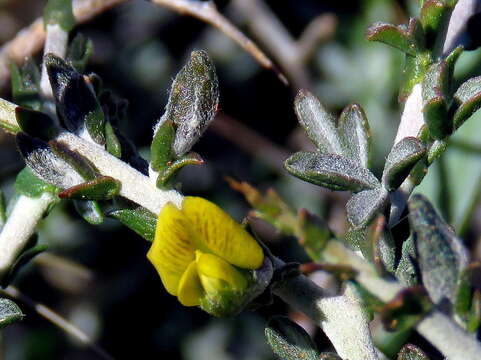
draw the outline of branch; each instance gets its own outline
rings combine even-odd
[[[436,347],[447,359],[454,360],[478,360],[481,353],[481,344],[472,336],[466,332],[452,321],[449,317],[437,310],[434,310],[423,318],[416,327],[417,331]],[[395,281],[387,281],[379,277],[372,265],[367,262],[352,252],[339,242],[330,240],[323,252],[325,259],[331,263],[350,266],[357,271],[356,280],[371,293],[383,301],[388,302],[394,298],[398,292],[402,290],[403,286]]]
[[[336,24],[336,19],[331,15],[323,15],[316,18],[310,23],[298,41],[295,40],[284,26],[266,5],[262,1],[256,0],[234,0],[230,5],[236,15],[240,15],[255,36],[270,52],[285,71],[289,78],[295,85],[296,89],[306,88],[307,89],[311,88],[308,72],[305,67],[306,62],[316,47],[321,41],[325,41],[333,35]]]
[[[25,304],[40,315],[82,343],[88,346],[93,351],[103,359],[109,360],[113,360],[112,356],[108,354],[105,350],[95,343],[86,333],[63,317],[46,306],[33,300],[19,291],[15,286],[8,286],[7,288],[1,290],[4,294]]]
[[[240,31],[226,18],[219,12],[213,1],[202,2],[189,0],[150,0],[156,4],[168,8],[181,14],[185,14],[194,17],[211,25],[219,30],[234,41],[253,57],[262,67],[275,72],[280,80],[287,86],[288,82],[287,79],[257,45]]]
[[[38,18],[29,26],[19,31],[15,38],[3,45],[0,49],[0,92],[4,92],[9,87],[9,75],[10,77],[9,64],[12,62],[19,64],[23,62],[25,58],[33,55],[40,51],[44,44],[46,37],[42,18]],[[126,2],[128,0],[73,0],[73,11],[77,23],[82,23],[87,21],[116,5]]]
[[[22,195],[19,197],[0,234],[0,274],[5,274],[10,268],[26,245],[33,234],[38,224],[49,207],[56,201],[55,196],[49,193],[45,193],[38,198],[32,198]]]

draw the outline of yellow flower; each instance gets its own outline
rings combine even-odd
[[[185,197],[180,210],[170,202],[161,211],[158,217],[155,238],[147,256],[157,270],[166,289],[170,294],[177,296],[179,301],[186,306],[200,306],[206,311],[223,314],[229,312],[229,308],[240,303],[251,279],[248,271],[258,269],[263,264],[264,256],[262,249],[256,241],[236,222],[232,218],[216,205],[202,198],[196,197]]]

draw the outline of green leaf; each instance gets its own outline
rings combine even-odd
[[[300,359],[307,360],[318,360],[320,355],[313,341],[304,329],[286,317],[282,316],[274,316],[269,320],[265,329],[265,335],[268,343],[275,354],[284,360],[296,360]]]
[[[76,210],[83,219],[89,223],[93,225],[100,225],[104,220],[104,215],[100,205],[97,201],[92,201],[74,200],[73,202]]]
[[[64,121],[65,127],[70,131],[80,136],[85,136],[85,130],[91,138],[97,143],[101,145],[105,145],[105,118],[101,107],[95,95],[83,76],[61,59],[52,54],[47,54],[44,59],[59,113]]]
[[[451,228],[438,216],[433,207],[423,195],[416,194],[408,201],[409,211],[409,219],[418,256],[418,260],[423,282],[433,302],[437,304],[444,299],[448,299],[451,303],[455,303],[455,294],[459,277],[463,269],[467,266],[468,260],[468,252],[459,238],[457,238]]]
[[[74,28],[75,24],[75,18],[73,14],[72,5],[72,0],[48,0],[48,1],[44,9],[44,13],[43,17],[45,26],[58,24],[64,31],[69,32]]]
[[[139,207],[135,209],[124,209],[112,211],[108,213],[108,216],[114,217],[118,220],[123,224],[131,229],[141,236],[146,240],[151,242],[154,241],[157,218],[155,214],[142,207]]]
[[[392,24],[378,22],[371,25],[366,32],[366,36],[369,41],[375,41],[384,43],[400,50],[414,57],[423,46],[423,39],[416,19],[410,19],[409,25],[407,27],[404,25],[396,26]]]
[[[450,55],[450,57],[433,64],[428,69],[422,83],[423,111],[424,119],[429,129],[431,136],[436,139],[442,139],[451,134],[453,130],[453,124],[448,114],[448,108],[450,104],[451,96],[451,91],[454,67],[456,61],[462,51],[462,48],[457,48]]]
[[[93,53],[93,42],[88,38],[79,33],[78,33],[70,43],[67,52],[66,58],[75,69],[80,73],[84,72],[85,68]]]
[[[1,230],[1,229],[4,225],[7,219],[6,212],[6,204],[4,192],[0,189],[0,232]]]
[[[455,113],[453,118],[454,124],[454,128],[457,129],[478,110],[481,106],[481,75],[470,79],[463,83],[457,90],[454,95],[454,99],[458,107]]]
[[[300,209],[298,212],[298,225],[296,228],[295,234],[299,239],[299,243],[302,245],[306,252],[312,260],[317,261],[321,260],[322,256],[322,252],[328,240],[334,238],[334,235],[329,228],[325,221],[316,215],[311,213],[306,209]]]
[[[416,268],[415,262],[416,256],[416,252],[413,238],[411,235],[408,239],[403,242],[402,247],[401,254],[401,258],[395,271],[395,275],[404,286],[411,287],[419,284],[420,280],[417,273]]]
[[[168,103],[166,107],[166,111],[159,124],[169,121],[176,125],[176,134],[173,146],[173,150],[176,156],[181,156],[188,152],[198,140],[215,116],[219,99],[218,82],[214,66],[212,62],[205,51],[193,51],[189,61],[179,72],[176,76],[173,82]],[[157,131],[157,126],[154,130],[154,135]]]
[[[402,183],[419,160],[426,154],[426,150],[421,141],[414,137],[406,137],[394,145],[389,154],[386,160],[382,178],[382,182],[385,188],[389,191],[395,191]]]
[[[444,33],[445,27],[448,23],[453,9],[457,1],[447,0],[426,0],[421,8],[420,17],[420,21],[426,35],[426,41],[429,48],[432,48],[435,44],[437,37]]]
[[[333,115],[329,113],[315,96],[306,90],[300,90],[297,95],[295,100],[294,107],[297,117],[300,123],[306,131],[308,136],[311,140],[321,152],[337,154],[343,154],[343,150],[342,143],[335,125],[335,119]]]
[[[462,271],[459,277],[455,296],[454,309],[455,313],[462,322],[467,330],[474,333],[480,325],[481,319],[474,309],[480,305],[475,303],[481,299],[480,296],[481,284],[475,279],[480,279],[481,273],[481,263],[472,263]]]
[[[0,298],[0,329],[15,322],[19,321],[23,319],[24,315],[19,307],[12,301],[8,299],[4,298]]]
[[[205,162],[200,156],[200,155],[194,152],[189,152],[171,163],[159,173],[157,180],[157,187],[162,189],[168,187],[168,183],[177,172],[182,168],[187,165],[201,165]]]
[[[167,168],[169,162],[173,160],[174,157],[173,148],[172,148],[175,136],[175,130],[173,124],[168,120],[157,126],[153,139],[151,146],[151,161],[150,165],[153,170],[158,172],[163,170]]]
[[[429,66],[432,62],[429,52],[420,52],[415,56],[405,55],[405,63],[402,72],[401,88],[399,94],[399,101],[405,101],[412,91],[414,86],[419,83],[421,83],[427,70]]]
[[[286,160],[284,166],[291,174],[305,181],[334,190],[342,191],[347,190],[357,192],[367,189],[373,189],[379,186],[379,182],[376,178],[370,171],[351,160],[341,155],[306,152],[298,152]]]
[[[416,346],[412,344],[407,344],[402,347],[402,348],[398,354],[397,360],[430,360],[427,356],[421,349]]]
[[[29,197],[35,198],[40,197],[43,193],[48,192],[54,194],[58,193],[58,189],[54,186],[42,180],[33,173],[29,167],[25,167],[24,169],[19,172],[16,178],[15,184],[15,188],[16,192]]]
[[[338,130],[342,140],[345,149],[344,154],[354,161],[359,162],[364,167],[368,169],[369,165],[370,149],[371,137],[369,125],[367,118],[361,106],[357,104],[353,104],[346,107],[341,114],[338,121]]]
[[[122,149],[121,144],[110,122],[106,122],[105,126],[106,148],[107,151],[114,156],[118,158],[121,158],[122,154]]]
[[[15,63],[11,63],[10,68],[12,91],[12,97],[14,102],[19,105],[30,109],[39,111],[42,106],[42,102],[40,98],[39,91],[40,73],[38,68],[33,60],[28,58],[20,69]]]
[[[358,229],[367,226],[378,213],[382,212],[386,204],[388,197],[388,193],[384,188],[379,186],[379,187],[372,190],[365,190],[353,195],[347,203],[346,205],[347,217],[349,221],[355,229]]]
[[[22,130],[29,135],[40,139],[46,141],[48,141],[53,138],[57,134],[59,130],[52,119],[47,114],[35,111],[20,107],[16,107],[16,115],[18,123]]]
[[[120,192],[121,184],[118,180],[108,176],[102,176],[95,179],[72,187],[65,190],[58,194],[59,197],[63,199],[90,200],[98,201],[103,200],[110,200]]]

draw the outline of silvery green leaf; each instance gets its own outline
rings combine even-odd
[[[481,75],[470,79],[463,83],[456,91],[454,95],[454,99],[458,107],[454,115],[454,125],[455,129],[459,128],[465,121],[481,107]]]
[[[419,284],[418,274],[416,270],[416,266],[414,262],[416,258],[416,253],[413,238],[411,235],[408,239],[403,242],[402,247],[401,254],[401,258],[396,268],[395,275],[403,285],[407,287],[411,287]]]
[[[48,0],[48,1],[44,9],[44,13],[43,18],[45,26],[46,25],[58,24],[64,31],[68,32],[72,30],[76,23],[72,8],[72,0]]]
[[[374,217],[384,209],[389,193],[382,187],[380,186],[374,189],[362,191],[352,196],[346,205],[347,216],[349,221],[355,229],[367,226]]]
[[[13,61],[10,66],[12,97],[14,102],[19,105],[37,111],[41,109],[42,102],[40,98],[39,91],[40,73],[38,68],[34,61],[30,58],[25,61],[25,63],[19,68]]]
[[[408,201],[409,211],[409,219],[418,256],[418,260],[423,283],[427,290],[431,299],[434,303],[438,303],[444,299],[448,299],[453,304],[459,276],[468,263],[468,252],[460,239],[456,237],[453,231],[438,215],[428,200],[422,194],[416,194]]]
[[[354,161],[359,162],[363,167],[368,168],[369,161],[370,141],[370,130],[368,121],[364,112],[361,106],[357,104],[353,104],[346,107],[341,114],[338,121],[338,130],[345,149],[345,155]]]
[[[351,160],[341,155],[306,152],[298,152],[286,160],[284,166],[291,174],[304,180],[320,186],[326,187],[332,190],[345,190],[357,192],[367,189],[372,189],[379,186],[379,182],[376,178],[370,171]]]
[[[105,217],[101,208],[97,201],[92,201],[74,200],[73,202],[76,209],[80,216],[89,223],[93,225],[98,225],[103,223]]]
[[[215,116],[219,99],[218,82],[214,66],[212,62],[205,51],[193,51],[189,61],[179,72],[173,82],[168,103],[164,114],[154,129],[154,138],[160,126],[165,122],[169,120],[177,126],[173,147],[175,155],[180,156],[188,152],[201,136]]]
[[[83,179],[73,166],[68,163],[53,152],[50,146],[46,143],[38,139],[29,136],[23,133],[18,133],[16,137],[17,145],[27,165],[33,172],[37,176],[44,181],[57,187],[63,189],[76,185],[84,181]]]
[[[416,346],[411,344],[407,344],[402,347],[402,348],[398,354],[397,360],[429,360],[428,356],[419,348]]]
[[[300,359],[309,360],[318,360],[320,355],[313,341],[304,329],[286,317],[282,316],[274,316],[269,320],[265,329],[265,335],[268,343],[271,347],[272,351],[283,360],[296,360]]]
[[[105,145],[105,118],[101,107],[93,91],[86,81],[83,75],[78,72],[63,60],[52,54],[47,54],[44,59],[57,106],[57,108],[64,122],[66,128],[70,131],[80,136],[91,139],[101,145]]]
[[[382,181],[387,190],[390,191],[397,189],[409,174],[412,169],[421,158],[425,155],[426,151],[425,147],[421,141],[414,137],[406,137],[394,145],[387,158],[385,164]]]
[[[343,150],[341,140],[337,131],[334,116],[327,111],[316,97],[306,90],[300,90],[295,99],[294,108],[297,116],[300,123],[306,131],[309,137],[320,151],[323,152],[337,154],[343,154]]]
[[[19,307],[12,301],[8,299],[4,298],[0,298],[0,329],[10,324],[23,319],[24,315]]]

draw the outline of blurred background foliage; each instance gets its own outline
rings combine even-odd
[[[221,114],[195,148],[206,160],[205,166],[184,168],[180,176],[184,193],[202,196],[214,201],[240,220],[246,215],[248,208],[242,197],[228,186],[224,176],[250,182],[261,189],[273,187],[295,208],[304,207],[324,217],[336,233],[342,234],[346,231],[345,194],[326,191],[289,176],[280,165],[291,152],[312,146],[298,126],[292,106],[296,85],[285,87],[273,73],[260,68],[252,58],[223,34],[199,21],[141,1],[134,0],[111,10],[74,30],[91,38],[94,44],[94,55],[88,70],[97,73],[116,94],[129,100],[129,119],[121,127],[139,147],[147,149],[151,141],[152,127],[163,111],[172,79],[193,49],[206,49],[216,65],[220,83]],[[276,299],[273,306],[254,312],[247,312],[234,319],[214,319],[197,309],[183,307],[165,292],[154,269],[146,259],[147,243],[115,221],[109,220],[97,227],[83,223],[71,205],[67,203],[55,209],[41,226],[40,241],[48,244],[50,251],[39,256],[19,274],[14,284],[30,297],[51,307],[82,329],[115,358],[161,358],[195,360],[239,360],[274,359],[262,332],[266,319],[273,314],[289,314],[308,330],[323,351],[331,348],[328,340],[299,314],[294,313]],[[366,42],[364,35],[366,27],[374,21],[404,23],[417,7],[417,1],[369,0],[344,1],[324,0],[265,0],[266,5],[294,38],[298,38],[308,23],[320,15],[332,15],[331,32],[316,48],[304,65],[311,90],[335,113],[353,101],[364,107],[372,128],[374,147],[372,169],[378,175],[394,138],[400,115],[397,99],[403,55],[380,44]],[[481,114],[477,114],[454,136],[450,149],[430,171],[420,188],[470,245],[474,259],[481,259],[481,212],[480,205],[481,161]],[[3,331],[0,357],[9,360],[60,359],[93,359],[95,355],[23,305],[25,320]],[[42,13],[44,2],[36,0],[0,0],[0,42],[7,41]],[[0,136],[1,188],[11,197],[14,176],[23,166],[12,138],[2,132]],[[307,258],[293,239],[282,238],[267,226],[259,223],[258,229],[275,253],[287,261],[304,262]],[[480,52],[464,52],[457,67],[456,78],[460,83],[468,77],[481,74]],[[256,36],[249,31],[249,19],[240,15],[230,1],[215,1],[222,12],[257,42]]]

